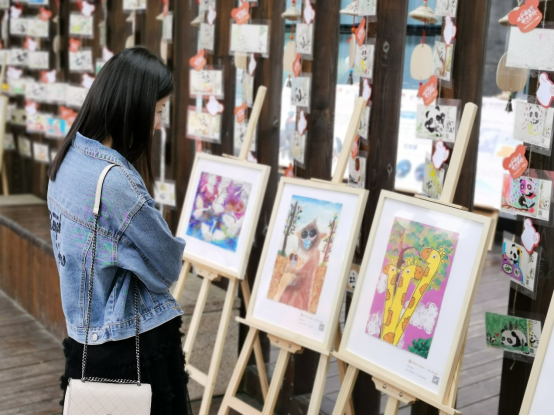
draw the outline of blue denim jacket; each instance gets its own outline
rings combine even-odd
[[[94,220],[93,209],[97,182],[103,168],[112,163],[117,165],[107,174],[103,187],[98,228],[94,283],[92,299],[90,331],[88,341],[92,345],[128,338],[134,336],[134,302],[132,277],[135,273],[139,279],[139,309],[141,333],[154,328],[183,313],[178,304],[169,292],[169,287],[178,280],[185,243],[181,238],[174,238],[161,214],[157,211],[140,175],[119,153],[77,133],[54,181],[50,181],[48,191],[48,203],[51,221],[51,236],[60,276],[62,304],[69,336],[79,342],[84,343],[87,298]]]

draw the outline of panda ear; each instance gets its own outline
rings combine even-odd
[[[440,107],[438,106],[436,106],[435,109],[440,112]]]
[[[425,115],[426,118],[430,117],[429,116],[429,112],[431,111],[427,111]]]

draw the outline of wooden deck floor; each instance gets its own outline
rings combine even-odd
[[[61,343],[50,334],[28,314],[0,291],[0,414],[60,414],[62,410],[58,403],[61,397],[59,379],[64,367],[64,360]],[[485,347],[484,330],[484,312],[489,311],[503,313],[507,312],[509,283],[500,270],[500,258],[499,247],[495,247],[488,257],[478,290],[472,313],[458,393],[457,409],[466,414],[497,414],[503,352]],[[322,406],[322,413],[327,414],[331,413],[340,388],[340,383],[336,364],[332,363],[330,370]],[[269,373],[273,370],[277,355],[276,350],[269,365]],[[213,411],[217,411],[221,398],[214,398]],[[400,414],[409,414],[411,409],[407,406],[400,409]],[[383,412],[386,398],[382,397],[381,410]],[[198,412],[198,403],[193,405]]]

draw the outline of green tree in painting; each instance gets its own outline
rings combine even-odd
[[[427,359],[432,340],[432,337],[427,339],[421,338],[417,340],[413,340],[412,345],[408,346],[408,351],[409,351],[422,357],[426,359]]]
[[[336,230],[338,223],[338,215],[339,214],[335,213],[333,219],[329,223],[329,233],[327,237],[323,241],[325,242],[324,251],[323,263],[325,264],[328,262],[330,253],[331,253],[332,246],[336,232]]]
[[[293,204],[291,204],[287,218],[287,220],[283,231],[284,235],[284,239],[282,249],[279,254],[286,257],[286,249],[288,237],[293,234],[296,229],[297,224],[299,219],[302,212],[302,208],[297,201]]]
[[[394,222],[389,242],[390,246],[386,256],[392,264],[396,263],[397,268],[399,271],[405,261],[406,257],[419,257],[422,250],[426,248],[438,249],[444,248],[448,254],[452,249],[452,244],[449,234],[444,232],[438,232],[422,224],[412,221],[398,219]],[[435,278],[431,282],[428,290],[432,289],[439,290],[441,284],[444,280],[446,275],[446,271],[450,263],[450,257],[448,257],[445,262],[441,264]]]

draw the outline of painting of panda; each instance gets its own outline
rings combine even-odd
[[[530,352],[528,339],[530,334],[529,321],[524,318],[520,318],[511,316],[502,315],[486,312],[486,331],[487,335],[486,340],[488,346],[499,348],[512,352],[523,354],[529,354]]]
[[[439,139],[448,142],[454,142],[455,138],[458,121],[458,107],[454,105],[445,105],[440,103],[429,106],[425,106],[421,104],[417,106],[416,121],[416,137],[435,140]]]

